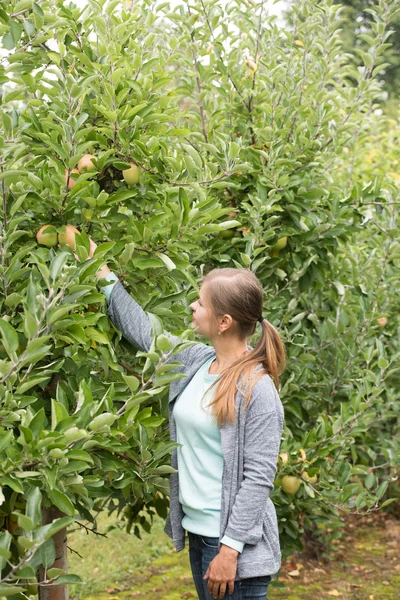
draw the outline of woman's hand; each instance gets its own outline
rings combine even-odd
[[[205,574],[204,579],[208,579],[208,590],[214,599],[220,598],[224,598],[228,587],[229,594],[233,594],[235,580],[237,569],[237,557],[239,553],[232,548],[222,545],[219,554],[211,561]]]
[[[105,278],[111,271],[105,263],[95,275],[99,278]],[[90,244],[89,253],[87,258],[89,259],[93,258],[94,253],[97,247],[97,244],[90,238],[89,237]],[[80,263],[80,260],[77,254],[71,249],[72,251],[76,260]],[[59,243],[58,245],[59,249],[61,246]]]

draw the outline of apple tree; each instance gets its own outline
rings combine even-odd
[[[264,315],[281,330],[289,356],[280,391],[287,419],[273,497],[277,510],[284,556],[301,547],[303,532],[317,532],[329,521],[332,537],[340,535],[341,511],[368,512],[391,502],[385,495],[398,464],[399,442],[393,434],[399,400],[394,363],[400,354],[395,319],[397,298],[394,283],[400,248],[393,231],[398,223],[398,190],[393,180],[381,180],[362,168],[363,143],[379,125],[373,106],[382,89],[377,77],[382,66],[380,56],[387,43],[397,0],[374,3],[372,24],[363,66],[356,69],[343,51],[339,34],[341,9],[330,1],[296,0],[292,6],[292,27],[284,27],[268,14],[264,2],[196,0],[173,7],[166,3],[91,0],[83,7],[54,1],[10,0],[0,7],[2,50],[0,68],[2,137],[0,141],[1,221],[1,296],[0,345],[1,415],[0,594],[24,598],[39,581],[40,597],[67,598],[66,584],[78,580],[66,571],[66,528],[73,524],[96,531],[96,515],[100,510],[117,511],[140,538],[140,527],[149,533],[154,513],[167,517],[169,457],[178,445],[168,439],[168,384],[181,376],[178,352],[196,339],[190,328],[190,304],[196,296],[202,274],[214,267],[229,265],[252,269],[265,289]],[[148,352],[136,351],[110,322],[96,273],[106,261],[151,318],[155,340]],[[69,224],[81,231],[76,240],[77,261],[65,242]],[[36,234],[44,224],[51,239],[39,245]],[[89,259],[90,236],[99,246]],[[65,559],[54,565],[57,547]],[[376,320],[387,317],[387,327]]]

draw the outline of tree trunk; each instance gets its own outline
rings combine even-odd
[[[53,536],[56,557],[55,561],[50,568],[59,568],[67,572],[67,540],[66,527]],[[39,600],[68,600],[68,587],[66,583],[61,585],[39,586]],[[53,506],[47,509],[43,509],[42,514],[42,523],[43,525],[51,523],[57,518],[66,516],[60,510]],[[45,580],[45,570],[42,565],[39,572],[40,574],[40,581]]]

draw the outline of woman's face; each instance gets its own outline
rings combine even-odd
[[[192,321],[193,327],[197,333],[204,335],[209,336],[210,326],[211,326],[210,317],[213,314],[208,304],[206,293],[207,289],[204,284],[200,289],[198,299],[194,302],[190,304],[190,307],[193,311]]]

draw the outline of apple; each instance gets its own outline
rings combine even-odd
[[[286,247],[287,243],[287,236],[283,236],[285,237],[280,238],[277,242],[272,248],[272,256],[276,257],[279,256],[279,252]]]
[[[284,491],[289,494],[296,494],[301,484],[301,479],[295,476],[293,476],[285,475],[282,479],[282,481],[281,486]]]
[[[68,179],[68,169],[66,169],[65,172],[65,179],[66,185],[68,181],[68,188],[70,191],[75,184],[75,181],[71,176],[72,173],[77,173],[79,176],[80,172],[78,169],[71,169],[70,173],[70,177]]]
[[[301,455],[301,457],[298,457],[297,462],[309,462],[306,459],[306,454],[304,449],[300,447],[299,452]]]
[[[284,452],[283,452],[279,454],[280,458],[281,458],[284,465],[288,464],[288,453]]]
[[[139,167],[135,164],[131,162],[129,163],[132,166],[128,169],[123,170],[123,177],[125,181],[128,185],[134,185],[138,183],[140,178],[140,174],[141,172]]]
[[[304,471],[302,474],[302,476],[303,478],[311,483],[316,483],[318,479],[317,473],[311,477],[309,475],[307,471]]]
[[[26,590],[26,594],[29,596],[38,594],[38,585],[36,584],[30,584],[28,585],[24,584]]]
[[[98,170],[92,161],[92,160],[97,158],[96,156],[89,154],[85,154],[79,161],[77,166],[80,173],[83,173],[87,171],[93,171]]]
[[[228,230],[223,230],[219,232],[219,238],[224,239],[230,239],[234,237],[235,233],[235,229],[226,229]]]
[[[61,246],[67,245],[74,251],[76,248],[75,233],[80,235],[80,231],[71,225],[65,225],[65,232],[59,233],[58,236],[58,240]]]
[[[36,234],[36,238],[39,244],[46,246],[50,248],[56,246],[57,242],[57,233],[56,229],[53,225],[49,224],[45,224],[39,228]]]

